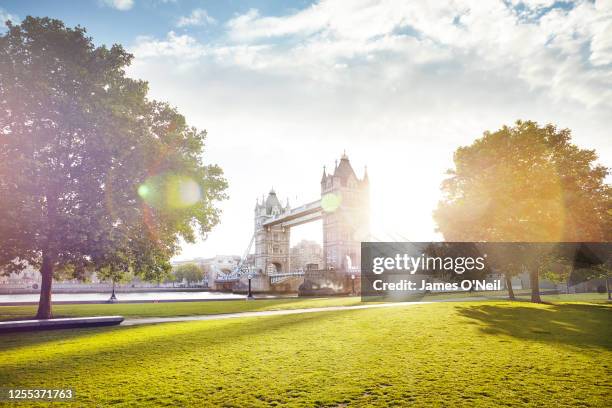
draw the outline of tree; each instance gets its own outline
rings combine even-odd
[[[597,156],[594,150],[581,149],[571,143],[571,133],[569,129],[558,129],[553,125],[540,126],[533,121],[517,121],[514,127],[505,126],[495,132],[486,132],[471,145],[458,148],[454,155],[455,169],[449,171],[449,178],[442,183],[443,198],[434,213],[434,219],[447,241],[532,242],[548,242],[609,241],[612,237],[612,188],[604,181],[610,169],[595,163]],[[539,282],[537,268],[530,268],[532,301],[539,302]],[[520,268],[511,268],[505,271],[507,283],[512,274],[517,274]]]
[[[8,31],[0,37],[0,237],[0,270],[9,273],[20,270],[29,264],[40,268],[42,285],[37,318],[50,318],[53,274],[59,271],[81,277],[88,270],[97,270],[114,277],[123,273],[132,273],[147,280],[159,280],[171,270],[169,259],[178,251],[180,238],[192,243],[197,235],[206,234],[219,220],[218,200],[224,199],[226,183],[218,166],[205,164],[202,157],[206,132],[187,126],[185,118],[167,104],[147,99],[148,86],[146,82],[126,77],[124,70],[134,58],[119,45],[95,47],[83,27],[68,28],[60,20],[28,17],[18,26],[7,23]]]
[[[565,259],[561,257],[550,257],[544,260],[549,262],[542,262],[542,266],[539,270],[541,276],[544,276],[548,280],[554,283],[564,283],[566,286],[566,293],[569,293],[571,275],[573,271],[573,267],[570,260]]]
[[[174,273],[177,281],[181,281],[185,280],[188,284],[196,282],[203,281],[204,275],[202,268],[198,265],[194,263],[187,263],[177,267]]]
[[[605,289],[607,292],[608,300],[612,300],[612,288],[610,282],[610,278],[612,274],[612,242],[606,242],[608,243],[589,244],[586,250],[580,251],[579,256],[575,257],[574,270],[568,279],[576,284],[591,279],[605,279]]]
[[[605,279],[605,289],[607,294],[607,298],[610,302],[612,299],[612,286],[610,282],[610,278],[612,274],[612,263],[609,259],[608,262],[593,267],[583,272],[583,276],[585,276],[589,279]]]

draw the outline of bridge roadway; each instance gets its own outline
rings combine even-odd
[[[321,199],[314,201],[292,209],[287,213],[275,216],[261,224],[266,227],[272,227],[270,226],[280,225],[284,227],[292,227],[320,219],[322,218],[323,211],[321,205]]]
[[[288,213],[284,213],[273,217],[263,223],[263,227],[270,227],[278,225],[288,228],[293,227],[313,221],[318,220],[322,218],[323,212],[320,199],[292,209]],[[223,275],[217,274],[217,278],[215,278],[215,283],[227,283],[239,281],[242,271],[233,271],[231,274]],[[287,272],[279,274],[271,278],[271,283],[279,283],[288,278],[299,276],[303,276],[304,272]]]

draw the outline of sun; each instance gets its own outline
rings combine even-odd
[[[441,239],[440,234],[435,231],[435,225],[432,215],[440,196],[439,187],[439,177],[434,176],[429,178],[421,176],[410,177],[410,173],[404,174],[398,172],[396,168],[385,163],[378,163],[369,167],[370,175],[370,207],[371,239],[375,241],[437,241]]]

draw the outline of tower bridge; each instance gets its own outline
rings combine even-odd
[[[254,210],[254,233],[248,248],[238,268],[231,274],[217,274],[216,283],[236,282],[234,289],[244,286],[247,272],[253,278],[254,290],[263,291],[296,290],[298,285],[300,293],[307,294],[345,292],[353,286],[347,281],[359,274],[361,242],[369,238],[369,181],[366,168],[361,179],[357,176],[346,154],[343,154],[329,174],[324,166],[320,183],[321,198],[293,208],[287,203],[283,206],[275,191],[271,190],[266,198],[256,202]],[[290,263],[290,233],[292,227],[322,219],[323,247],[323,264],[306,271],[292,270]],[[254,243],[255,250],[249,263],[249,253]],[[293,284],[293,288],[288,285],[288,281]],[[283,288],[278,286],[284,284]]]
[[[321,219],[323,215],[322,213],[321,200],[317,200],[289,210],[288,212],[279,214],[262,223],[262,227],[272,227],[280,224],[283,228],[288,228],[293,227]],[[276,194],[273,190],[269,194]]]

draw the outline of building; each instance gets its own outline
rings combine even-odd
[[[195,258],[190,260],[176,261],[172,262],[173,268],[181,265],[195,263],[201,267],[205,276],[204,281],[210,284],[216,279],[219,273],[225,274],[229,274],[234,271],[240,262],[240,256],[234,255],[217,255],[211,258]]]
[[[370,207],[369,192],[369,181],[366,167],[362,180],[357,177],[346,154],[343,154],[339,163],[336,162],[334,172],[328,175],[324,166],[321,182],[321,201],[324,237],[323,241],[325,268],[348,272],[360,267],[360,258],[361,242],[369,240],[370,231],[369,212]]]
[[[290,249],[290,266],[291,270],[317,270],[323,267],[323,250],[320,244],[311,240],[303,240]]]
[[[278,198],[273,188],[265,200],[262,197],[262,201],[257,200],[254,211],[255,231],[255,254],[254,261],[255,269],[270,275],[280,272],[286,272],[289,270],[290,240],[290,229],[280,225],[264,228],[262,226],[265,221],[271,218],[277,217],[289,211],[290,208],[288,200],[284,207]]]
[[[7,275],[0,273],[0,286],[3,286],[7,287],[11,286],[18,287],[32,287],[39,288],[41,281],[41,276],[39,271],[30,265],[28,265],[25,269],[19,272],[13,273]]]

